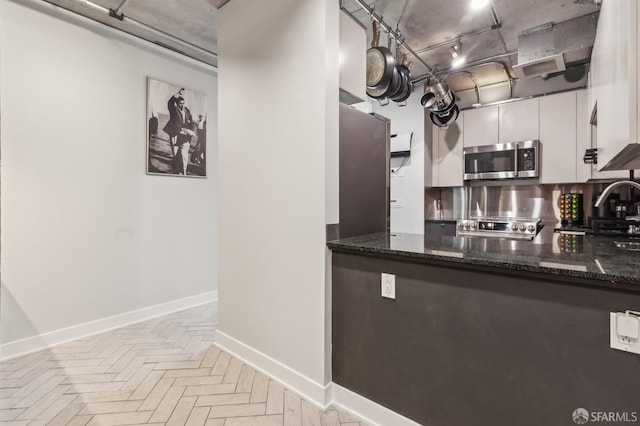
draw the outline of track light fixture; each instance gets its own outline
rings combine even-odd
[[[451,68],[457,68],[464,64],[466,60],[466,58],[462,55],[460,42],[459,41],[454,45],[449,47],[449,51],[450,51],[452,58]]]

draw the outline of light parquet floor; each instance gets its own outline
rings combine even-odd
[[[365,424],[349,413],[335,409],[321,411],[280,384],[213,346],[217,304],[208,304],[61,345],[50,349],[0,363],[0,425],[123,425],[128,424],[236,426],[307,426],[357,426]]]

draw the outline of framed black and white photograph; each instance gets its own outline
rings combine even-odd
[[[168,175],[195,177],[206,177],[206,144],[207,122],[207,102],[205,94],[191,90],[181,86],[168,83],[148,77],[147,98],[147,174]]]

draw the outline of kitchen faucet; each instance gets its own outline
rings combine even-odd
[[[600,207],[613,190],[617,187],[623,185],[629,185],[634,187],[640,190],[640,183],[628,180],[618,181],[613,183],[606,187],[594,205],[595,209],[596,208]]]

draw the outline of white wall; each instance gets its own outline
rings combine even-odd
[[[0,343],[4,344],[109,317],[217,290],[216,170],[214,154],[216,150],[217,80],[214,69],[39,1],[16,2],[0,1],[1,121],[1,227],[2,304],[0,312]],[[146,176],[146,128],[145,107],[147,75],[207,93],[209,117],[209,177],[204,179]],[[23,349],[39,345],[36,338]]]
[[[220,9],[218,22],[220,127],[219,140],[220,295],[218,344],[273,375],[317,402],[322,402],[325,376],[325,263],[326,183],[325,169],[326,143],[337,144],[338,86],[338,38],[328,33],[338,31],[338,3],[333,1],[278,0],[267,2],[253,0],[234,0]]]
[[[392,174],[390,188],[391,200],[402,199],[404,204],[402,208],[391,208],[390,223],[391,231],[398,232],[424,234],[424,137],[424,109],[419,102],[423,92],[422,87],[418,87],[407,101],[407,105],[399,108],[394,101],[385,106],[380,106],[378,102],[373,102],[373,112],[391,119],[391,134],[413,132],[411,144],[411,156],[406,161],[400,172],[401,176]],[[392,158],[391,163],[392,170],[397,170],[402,164],[405,158]]]

